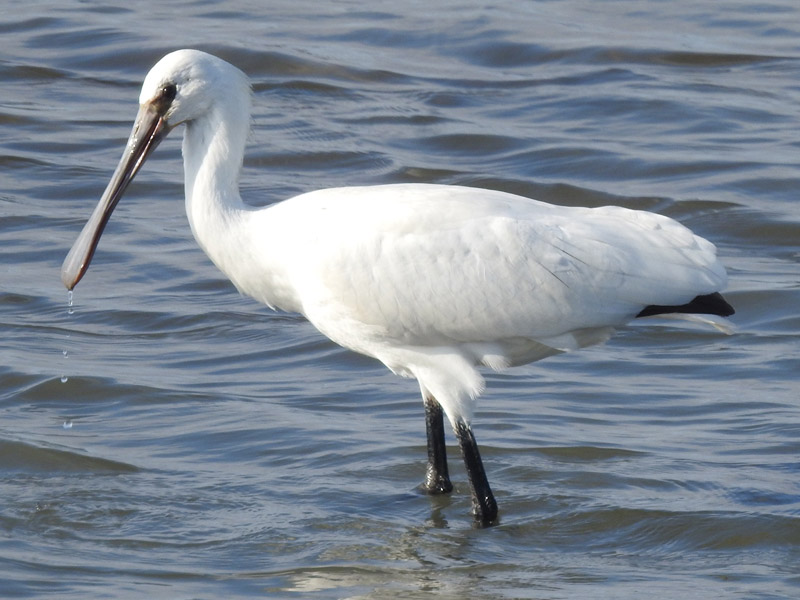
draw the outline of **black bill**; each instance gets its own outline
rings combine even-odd
[[[122,157],[109,183],[98,204],[62,264],[61,279],[68,290],[72,290],[81,279],[87,270],[108,219],[128,186],[148,157],[172,128],[158,112],[152,104],[148,103],[141,106]]]

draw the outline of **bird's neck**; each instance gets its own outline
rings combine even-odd
[[[193,225],[207,217],[208,210],[223,210],[243,208],[238,189],[239,180],[248,128],[248,111],[245,115],[237,114],[235,110],[218,108],[211,111],[202,118],[187,123],[183,143],[183,151],[185,178],[185,188],[188,216]]]
[[[268,208],[255,209],[244,204],[240,197],[238,187],[246,137],[249,131],[249,102],[233,110],[227,106],[227,112],[211,113],[203,118],[187,123],[183,144],[185,178],[186,210],[194,237],[212,261],[234,284],[242,293],[249,295],[271,306],[299,312],[300,306],[288,281],[288,276],[281,262],[280,244],[287,229],[281,220],[266,218],[274,213]]]
[[[192,231],[198,243],[221,270],[231,276],[231,270],[236,263],[242,241],[240,233],[251,210],[242,202],[239,192],[239,177],[242,165],[245,142],[249,129],[249,106],[218,106],[201,118],[187,123],[183,143],[183,153],[185,177],[186,210]]]

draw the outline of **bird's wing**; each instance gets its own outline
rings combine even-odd
[[[562,349],[598,342],[613,328],[634,317],[645,305],[683,303],[700,294],[715,291],[725,282],[712,245],[673,220],[655,214],[610,207],[591,209],[557,207],[496,192],[445,186],[387,186],[375,188],[354,188],[333,203],[309,204],[307,237],[295,251],[305,256],[295,282],[302,288],[303,312],[322,331],[340,343],[364,352],[354,342],[372,337],[390,340],[393,345],[424,346],[488,342],[524,338]]]

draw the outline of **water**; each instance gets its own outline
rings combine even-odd
[[[800,9],[792,2],[580,2],[400,3],[377,0],[371,3],[249,2],[113,3],[28,3],[3,12],[0,238],[5,259],[0,267],[0,592],[2,598],[598,598],[796,598],[800,593],[800,413],[798,370],[800,219]],[[627,328],[602,347],[557,357],[505,374],[490,374],[474,427],[502,511],[499,527],[473,529],[465,474],[452,447],[453,496],[433,499],[420,494],[425,452],[423,409],[414,384],[331,344],[295,315],[276,314],[238,295],[195,246],[183,214],[179,134],[164,142],[119,206],[68,315],[59,265],[107,182],[125,144],[143,75],[163,53],[187,45],[212,51],[242,67],[254,80],[256,113],[242,186],[246,199],[260,205],[307,190],[344,184],[425,181],[492,187],[569,205],[617,204],[667,213],[715,242],[732,278],[727,296],[737,309],[735,334],[653,321]]]

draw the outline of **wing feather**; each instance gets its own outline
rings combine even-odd
[[[324,198],[302,196],[308,227],[290,246],[300,264],[293,282],[303,300],[302,312],[327,335],[343,345],[370,354],[367,340],[411,347],[527,340],[563,350],[605,340],[615,327],[634,317],[645,305],[684,303],[697,295],[716,291],[724,285],[725,273],[716,259],[714,246],[666,216],[614,207],[588,208],[559,207],[498,192],[448,186],[409,185],[341,189],[335,198],[328,189]],[[303,252],[308,247],[326,251]],[[335,203],[337,211],[326,210]]]

